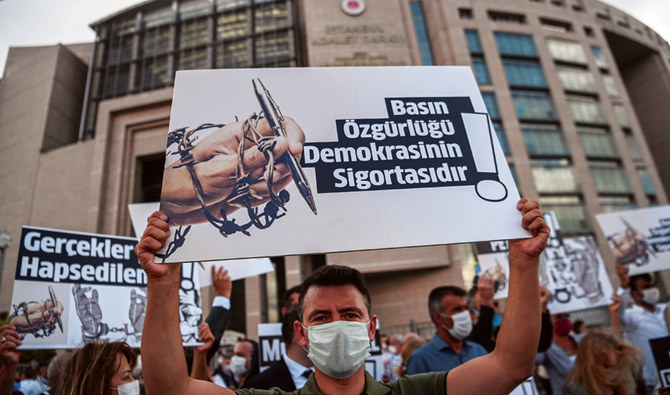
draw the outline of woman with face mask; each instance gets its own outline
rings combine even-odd
[[[57,395],[140,395],[140,384],[130,373],[136,361],[136,356],[132,349],[124,342],[102,342],[100,343],[89,343],[74,353],[62,373],[60,381],[51,393]]]
[[[563,389],[565,395],[627,395],[646,394],[645,382],[642,376],[642,365],[639,353],[635,348],[624,343],[614,335],[599,331],[595,331],[586,335],[580,343],[574,369],[567,377]]]

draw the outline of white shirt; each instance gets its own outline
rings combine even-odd
[[[215,296],[212,303],[212,307],[221,307],[227,310],[230,310],[231,304],[230,299],[224,296]]]
[[[287,366],[290,373],[293,381],[297,390],[301,388],[307,383],[307,378],[303,376],[304,370],[309,370],[313,371],[313,368],[304,366],[301,364],[293,360],[284,353],[282,357],[284,361]]]
[[[668,336],[668,331],[664,318],[664,314],[667,304],[657,304],[654,312],[649,311],[636,304],[629,308],[623,308],[619,309],[619,319],[624,331],[625,338],[642,351],[644,359],[643,375],[647,386],[654,386],[658,377],[655,362],[649,340]],[[629,289],[619,289],[617,293],[621,296],[621,306],[626,306],[630,293]]]

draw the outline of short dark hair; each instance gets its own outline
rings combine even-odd
[[[300,291],[300,285],[297,285],[292,287],[285,291],[282,297],[282,307],[286,308],[287,309],[291,308],[292,304],[291,303],[291,295],[295,293],[299,293]]]
[[[301,284],[300,289],[298,305],[298,315],[301,322],[303,318],[304,307],[303,304],[305,295],[310,287],[338,286],[353,285],[363,294],[365,304],[369,315],[371,307],[371,300],[369,292],[363,276],[359,271],[350,267],[337,265],[326,265],[319,268]]]
[[[464,289],[457,286],[442,286],[433,289],[430,293],[428,301],[428,307],[431,320],[436,324],[434,317],[433,317],[435,313],[442,313],[445,307],[443,301],[444,297],[447,295],[453,295],[464,298],[466,296],[466,292]]]
[[[642,279],[652,283],[652,278],[650,274],[648,273],[642,273],[644,274],[640,274],[632,276],[631,276],[629,280],[629,284],[631,291],[636,291],[638,292],[642,290],[637,289],[637,281]]]
[[[282,337],[286,346],[287,347],[291,345],[293,341],[293,336],[295,331],[294,326],[294,322],[299,319],[297,309],[294,305],[286,311],[282,320]]]

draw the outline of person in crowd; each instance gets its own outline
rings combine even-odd
[[[61,378],[67,364],[73,353],[69,350],[67,350],[56,354],[51,360],[48,365],[47,370],[47,376],[48,386],[51,388],[55,388]]]
[[[421,373],[440,371],[448,371],[470,360],[487,354],[487,350],[478,343],[464,340],[471,334],[473,325],[471,316],[466,303],[465,290],[456,286],[440,286],[431,291],[428,300],[428,308],[431,319],[437,330],[432,340],[421,348],[413,353],[407,364],[407,373],[411,375]]]
[[[282,335],[286,348],[286,352],[282,354],[281,359],[268,367],[265,371],[247,380],[244,384],[244,388],[269,389],[273,387],[277,387],[288,392],[302,388],[306,383],[308,378],[313,372],[313,365],[306,352],[298,343],[298,338],[294,329],[294,324],[298,319],[298,314],[296,306],[286,311],[282,320]]]
[[[227,271],[222,266],[217,268],[212,264],[211,272],[212,278],[212,282],[215,292],[215,296],[212,302],[212,307],[205,321],[208,325],[208,327],[214,337],[214,344],[219,345],[224,332],[226,328],[231,304],[230,300],[232,292],[232,280]],[[185,352],[187,360],[187,365],[190,373],[195,350],[191,348],[185,348]],[[208,361],[212,360],[217,351],[218,346],[209,349],[206,359]]]
[[[585,335],[580,343],[574,368],[567,377],[563,388],[566,395],[646,395],[646,388],[642,373],[642,362],[638,350],[620,340],[616,335],[599,331],[594,331]]]
[[[297,305],[298,301],[300,285],[297,285],[290,288],[284,292],[282,299],[282,303],[281,312],[282,316],[290,309],[295,307]]]
[[[402,365],[395,367],[395,375],[399,378],[407,374],[406,367],[411,355],[426,343],[418,338],[413,338],[403,344],[401,351]]]
[[[241,388],[249,378],[255,376],[258,372],[258,363],[254,357],[258,353],[254,350],[257,347],[255,342],[247,339],[244,339],[237,342],[233,349],[233,355],[231,359],[230,368],[231,372],[235,375],[236,381],[236,388]],[[255,370],[253,367],[255,364]]]
[[[413,332],[408,332],[403,335],[403,341],[402,339],[403,345],[413,340],[422,340],[420,336],[417,333]]]
[[[542,364],[546,369],[550,384],[553,395],[561,394],[564,381],[567,376],[573,369],[578,347],[578,339],[572,335],[572,323],[567,312],[551,315],[553,330],[553,341],[546,351],[538,353],[536,357],[536,364]]]
[[[576,320],[573,324],[573,332],[577,335],[585,335],[587,331],[587,329],[584,321],[582,320]]]
[[[505,319],[515,324],[502,325],[494,352],[474,359],[447,372],[405,376],[396,382],[387,385],[377,382],[365,371],[364,362],[369,354],[370,341],[375,337],[376,317],[372,314],[370,297],[361,273],[349,267],[325,265],[302,283],[298,304],[299,320],[294,323],[299,345],[308,349],[308,356],[315,366],[315,371],[301,391],[302,395],[317,394],[354,394],[378,392],[396,394],[434,393],[456,395],[468,393],[506,394],[530,376],[533,370],[533,359],[539,338],[541,308],[539,298],[539,258],[547,243],[550,229],[542,217],[539,203],[522,198],[517,204],[523,228],[528,230],[532,237],[510,241],[510,287]],[[178,322],[179,265],[154,264],[154,253],[164,245],[169,233],[167,218],[163,213],[156,212],[148,218],[148,225],[135,251],[148,277],[148,299],[142,346],[146,387],[148,395],[169,393],[188,394],[231,394],[230,390],[205,381],[189,379],[181,352],[181,341]],[[271,391],[240,389],[236,394],[281,394],[287,392],[276,389]]]
[[[661,293],[652,280],[651,276],[647,273],[635,276],[629,277],[625,266],[616,263],[616,271],[622,285],[617,292],[620,298],[617,315],[625,338],[641,351],[644,359],[643,375],[648,389],[648,393],[652,392],[658,378],[655,362],[649,340],[668,336],[668,329],[665,323],[664,315],[667,305],[659,303]],[[629,308],[621,308],[628,305],[629,296],[633,298],[635,304]]]
[[[20,356],[20,352],[17,349],[22,343],[18,332],[16,331],[16,327],[12,325],[2,325],[0,329],[0,394],[11,394],[14,389],[16,375]]]
[[[227,388],[235,388],[236,383],[234,375],[231,371],[230,368],[231,359],[229,355],[226,355],[222,353],[219,353],[216,359],[216,366],[214,371],[212,375],[213,377],[212,381],[216,384],[222,387]]]
[[[472,332],[466,339],[466,340],[478,343],[488,352],[492,351],[495,347],[494,332],[497,326],[501,323],[496,321],[501,319],[501,316],[497,313],[495,303],[493,298],[495,293],[493,279],[485,273],[478,277],[476,287],[470,291],[472,296],[470,306],[471,317],[473,321],[473,328]]]
[[[24,395],[40,395],[48,390],[48,386],[45,384],[37,380],[38,375],[38,371],[32,366],[28,366],[23,369],[20,382],[18,384],[17,390]]]
[[[68,362],[58,383],[51,391],[51,395],[123,395],[140,394],[139,382],[132,377],[131,373],[136,361],[136,356],[132,349],[124,342],[92,342],[75,351]],[[184,359],[182,351],[180,358]]]
[[[194,348],[193,360],[193,364],[190,377],[201,380],[207,380],[211,381],[209,371],[207,355],[209,354],[209,350],[213,347],[215,338],[205,321],[198,326],[199,341],[204,344]]]

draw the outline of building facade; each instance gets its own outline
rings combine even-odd
[[[2,251],[2,289],[0,293],[0,311],[8,312],[21,226],[28,225],[108,234],[133,235],[127,204],[158,200],[175,70],[251,67],[281,67],[471,65],[521,193],[540,200],[545,209],[555,211],[566,235],[594,234],[610,269],[612,257],[594,219],[595,213],[668,204],[670,170],[666,153],[670,146],[670,82],[670,45],[653,31],[625,13],[594,0],[515,0],[502,3],[489,0],[273,0],[152,0],[121,11],[90,25],[98,34],[94,43],[71,46],[11,48],[0,88],[1,181],[0,225],[13,239]],[[366,274],[382,329],[400,332],[430,324],[426,299],[431,288],[445,284],[471,285],[475,260],[470,244],[273,258],[275,273],[235,283],[232,327],[255,338],[257,323],[278,320],[277,305],[282,290],[297,284],[320,264],[346,264]]]

